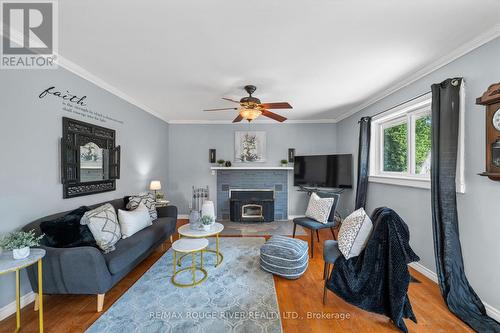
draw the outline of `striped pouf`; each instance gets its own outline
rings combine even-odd
[[[302,240],[283,236],[272,236],[260,249],[260,264],[262,269],[276,275],[278,275],[288,279],[297,279],[306,271],[308,264],[308,243]]]

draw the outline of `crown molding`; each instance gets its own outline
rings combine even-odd
[[[500,24],[497,24],[492,28],[482,33],[475,38],[467,42],[446,55],[441,57],[413,73],[406,78],[400,81],[388,88],[376,94],[371,98],[345,113],[334,118],[337,123],[351,116],[403,88],[411,84],[444,66],[487,43],[500,36]]]
[[[306,124],[337,123],[351,116],[403,88],[444,66],[479,47],[500,36],[500,23],[492,28],[479,35],[475,38],[459,47],[450,53],[442,57],[410,75],[405,79],[400,81],[370,98],[356,107],[332,119],[300,120],[287,120],[285,124]],[[169,120],[165,116],[139,101],[75,63],[57,53],[56,54],[59,65],[69,71],[135,106],[169,124],[204,124],[208,125],[225,124],[233,124],[231,120]],[[16,31],[12,31],[11,36],[14,42],[21,44],[22,38],[22,34]],[[278,124],[270,120],[258,120],[253,122],[257,124]],[[4,35],[1,30],[0,35]]]
[[[77,64],[64,57],[57,52],[54,52],[57,61],[57,65],[93,84],[103,89],[116,96],[148,113],[149,113],[163,121],[168,123],[168,121],[162,114],[157,112],[148,106],[140,102],[111,84],[103,80]],[[23,35],[18,31],[14,29],[11,29],[10,39],[18,45],[22,45]],[[3,38],[3,29],[1,29],[0,34]]]
[[[287,120],[282,123],[276,121],[270,120],[257,120],[250,122],[253,124],[272,124],[276,125],[299,124],[333,124],[338,122],[334,119],[313,119],[311,120]],[[233,123],[232,120],[171,120],[167,122],[170,124],[195,125],[233,125],[242,124],[246,122]]]

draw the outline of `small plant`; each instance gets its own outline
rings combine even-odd
[[[4,249],[9,250],[20,249],[26,247],[31,247],[40,245],[40,242],[44,235],[36,236],[34,230],[30,230],[32,231],[26,232],[20,231],[11,233],[3,237],[0,241],[0,246]]]
[[[288,164],[288,160],[284,159],[283,159],[279,162],[283,165],[287,165]]]
[[[217,159],[217,164],[220,164],[218,165],[223,166],[225,162],[225,160],[219,159],[218,161]]]
[[[211,225],[214,221],[212,216],[207,215],[203,215],[200,220],[201,224],[207,226]]]

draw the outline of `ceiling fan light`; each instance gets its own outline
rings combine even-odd
[[[242,108],[239,113],[241,117],[245,119],[246,120],[251,121],[255,119],[261,115],[262,113],[260,110],[256,109],[252,109]]]

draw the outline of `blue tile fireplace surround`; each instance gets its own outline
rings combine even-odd
[[[227,169],[217,169],[217,216],[222,220],[230,220],[230,199],[231,191],[240,189],[251,190],[270,190],[274,191],[274,220],[288,220],[288,170],[284,169],[236,169],[227,168]]]

